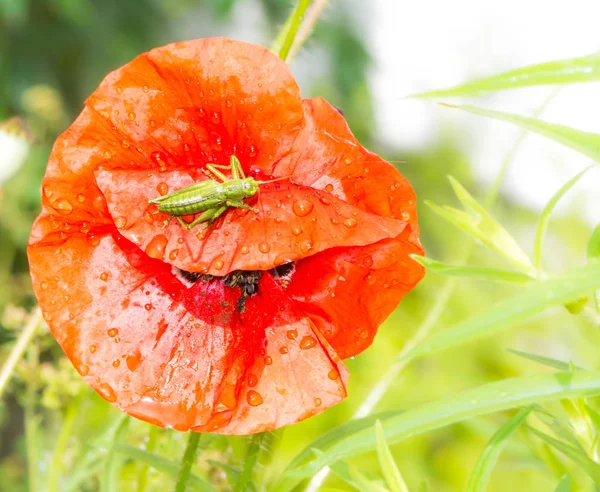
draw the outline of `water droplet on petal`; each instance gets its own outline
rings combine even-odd
[[[304,336],[301,341],[300,344],[300,348],[304,350],[309,349],[316,346],[317,342],[315,338],[311,336]]]
[[[80,232],[86,234],[91,230],[91,226],[89,222],[83,221],[80,228]]]
[[[257,150],[255,146],[254,145],[250,145],[248,148],[248,153],[249,157],[253,157],[256,156],[257,152]]]
[[[410,220],[410,213],[406,211],[403,211],[401,214],[401,218],[403,221],[407,221]]]
[[[279,352],[282,354],[287,354],[288,352],[288,348],[285,346],[283,346],[279,348]]]
[[[104,272],[100,274],[100,278],[102,281],[106,281],[108,278],[108,274],[105,272]]]
[[[144,305],[144,308],[148,311],[152,310],[153,306],[151,303],[148,303]]]
[[[165,251],[168,241],[167,237],[163,235],[156,235],[148,244],[145,250],[146,254],[152,258],[154,258],[162,260],[164,257]]]
[[[363,265],[368,268],[370,268],[373,264],[373,260],[371,256],[366,256],[363,260]]]
[[[115,367],[115,368],[120,366],[120,361],[119,359],[115,359],[112,363],[113,367]]]
[[[97,246],[100,242],[100,238],[96,236],[92,233],[88,233],[87,235],[87,239],[88,243],[92,246]]]
[[[322,403],[321,399],[317,397],[318,398],[314,398],[314,402],[315,406],[319,407]]]
[[[325,186],[325,191],[329,193],[331,193],[332,192],[334,188],[332,184],[330,183]]]
[[[131,121],[135,120],[136,116],[134,112],[130,112],[128,113],[128,117]]]
[[[162,195],[166,195],[168,192],[168,186],[166,183],[162,182],[157,185],[157,191]]]
[[[295,340],[297,338],[298,334],[297,330],[293,329],[294,330],[288,330],[286,333],[287,338],[291,340]]]
[[[126,364],[128,368],[130,371],[134,371],[141,365],[142,361],[140,354],[138,352],[134,352],[126,357]]]
[[[272,363],[273,362],[271,357],[270,356],[266,356],[265,359],[265,365],[271,365]]]
[[[80,361],[73,361],[74,366],[78,372],[81,376],[86,376],[89,372],[89,366],[85,364]]]
[[[258,380],[256,376],[252,374],[251,373],[248,377],[248,386],[253,387],[258,383]]]
[[[251,390],[247,392],[247,400],[249,405],[254,406],[258,406],[262,404],[263,402],[263,398],[258,392]]]
[[[93,354],[94,353],[95,353],[97,349],[96,345],[91,345],[89,348],[89,352]]]
[[[101,383],[96,389],[99,394],[106,400],[111,403],[116,401],[116,396],[111,386],[105,383]]]
[[[354,218],[352,217],[345,220],[344,220],[343,224],[348,228],[354,228],[357,224],[357,220]]]
[[[76,196],[78,202],[83,203],[85,200],[85,196],[82,194],[78,194],[77,197]]]
[[[259,244],[258,248],[261,253],[265,254],[269,252],[271,248],[269,244],[269,243],[264,242]]]
[[[169,254],[169,259],[171,260],[175,260],[177,258],[179,251],[179,249],[173,249]]]
[[[150,90],[149,89],[147,85],[143,85],[142,90],[144,90],[142,91],[146,93]]]
[[[224,266],[224,262],[221,260],[216,260],[213,265],[214,269],[217,270],[221,270]]]
[[[339,374],[337,369],[335,368],[333,368],[328,374],[328,378],[332,380],[333,380],[337,379]]]
[[[116,328],[112,328],[108,330],[107,333],[110,337],[115,337],[119,332],[120,331]]]
[[[249,252],[249,247],[247,245],[243,245],[240,250],[240,253],[244,255],[248,254]]]
[[[368,285],[372,285],[376,282],[376,278],[374,274],[369,274],[366,276],[366,280]]]
[[[71,204],[68,200],[64,199],[61,199],[54,202],[53,207],[56,210],[62,215],[67,215],[71,213],[73,209],[72,205]]]
[[[218,124],[220,121],[220,117],[219,113],[215,112],[214,111],[211,115],[211,122],[215,124]]]
[[[41,289],[43,290],[47,290],[48,288],[48,284],[45,282],[41,282]]]
[[[305,240],[301,242],[300,241],[299,247],[301,252],[304,254],[308,253],[309,251],[313,249],[313,243],[309,240]]]
[[[303,230],[299,227],[295,227],[292,229],[292,233],[294,236],[298,236],[302,234]]]
[[[330,205],[331,202],[329,198],[324,196],[320,198],[320,202],[324,204],[325,205]]]
[[[127,222],[127,218],[123,216],[118,216],[120,217],[115,218],[115,226],[120,229],[126,226]]]
[[[165,167],[167,158],[165,154],[163,152],[159,151],[155,151],[150,154],[150,157],[153,162],[161,167]]]
[[[47,186],[44,186],[43,188],[43,192],[46,197],[49,198],[53,195],[53,191]]]
[[[293,203],[293,211],[297,216],[302,217],[307,215],[313,210],[314,206],[312,203],[306,200],[298,200]]]

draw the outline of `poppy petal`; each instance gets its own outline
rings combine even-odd
[[[405,222],[371,214],[340,200],[328,193],[283,181],[262,185],[255,202],[250,202],[257,212],[231,208],[218,222],[203,231],[205,224],[200,224],[188,231],[174,219],[166,226],[167,214],[156,214],[156,207],[147,201],[169,192],[188,186],[199,180],[201,172],[191,173],[185,170],[167,171],[160,173],[118,170],[120,171],[96,171],[96,180],[106,199],[111,214],[121,233],[153,257],[163,259],[183,270],[222,275],[234,270],[268,270],[276,266],[309,256],[333,247],[371,244],[383,239],[397,236],[405,227]]]
[[[303,112],[299,89],[286,64],[264,47],[222,38],[209,38],[170,44],[145,53],[108,75],[86,102],[87,106],[107,120],[119,135],[112,150],[116,158],[123,150],[138,149],[138,155],[132,161],[132,167],[145,169],[171,165],[197,167],[210,162],[228,162],[231,155],[236,154],[244,164],[271,162],[280,158],[286,153],[303,125]]]
[[[116,234],[103,236],[94,248],[82,237],[73,237],[60,246],[38,244],[28,248],[33,278],[44,316],[55,337],[82,376],[103,398],[139,418],[181,430],[193,429],[222,433],[253,433],[289,424],[320,412],[344,398],[347,373],[339,358],[307,317],[297,309],[269,274],[263,274],[257,295],[248,299],[245,313],[241,315],[235,310],[240,288],[224,287],[223,281],[199,282],[189,285],[174,273],[170,265],[148,257],[130,242]],[[289,339],[288,332],[297,333],[297,339]]]

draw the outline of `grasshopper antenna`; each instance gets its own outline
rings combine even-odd
[[[265,181],[256,181],[256,183],[261,184],[266,184],[279,181],[290,179],[289,177],[282,177],[276,179]]]

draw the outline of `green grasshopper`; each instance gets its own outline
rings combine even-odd
[[[170,214],[169,221],[175,217],[184,228],[190,230],[198,224],[206,222],[205,230],[231,207],[247,209],[257,213],[256,209],[244,203],[244,199],[253,197],[259,191],[259,185],[267,182],[257,181],[251,177],[246,178],[239,160],[236,156],[231,156],[230,165],[206,164],[206,173],[210,179],[185,187],[174,192],[151,200],[147,203],[158,205],[158,212]],[[189,224],[185,223],[180,216],[202,213],[199,217]],[[219,169],[230,170],[232,179],[227,178]]]

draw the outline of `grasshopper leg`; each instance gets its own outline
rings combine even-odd
[[[226,201],[227,206],[230,207],[241,208],[250,210],[256,213],[258,213],[258,209],[255,208],[248,205],[242,201]]]
[[[209,222],[205,227],[205,229],[213,223],[220,216],[227,211],[228,207],[227,205],[223,205],[222,207],[209,209],[203,213],[195,220],[192,223],[183,225],[186,229],[190,230],[197,225],[204,222]]]

